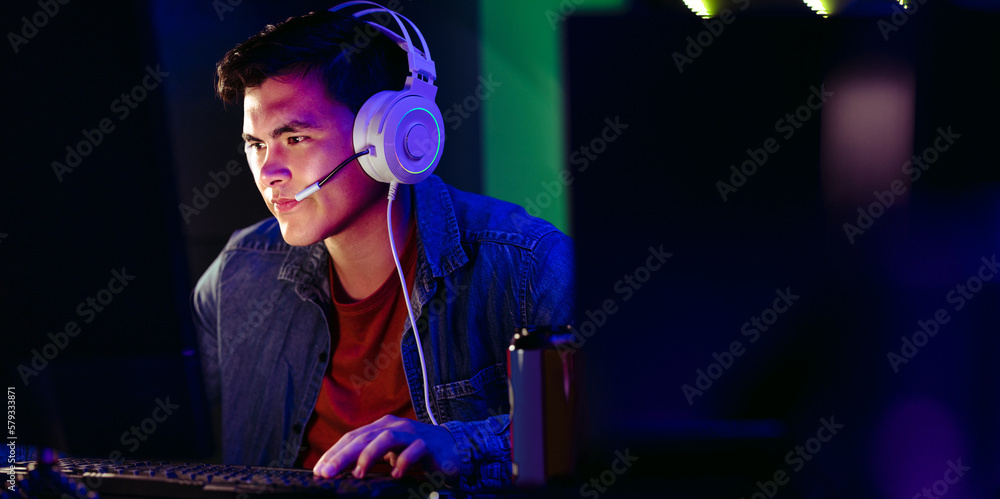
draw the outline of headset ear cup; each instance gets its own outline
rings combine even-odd
[[[354,144],[357,151],[368,147],[371,153],[358,159],[366,172],[374,179],[385,183],[395,182],[410,184],[420,182],[431,174],[440,160],[444,137],[442,116],[435,102],[417,90],[407,88],[400,92],[386,91],[377,93],[363,105],[356,118],[354,132]]]
[[[381,91],[369,98],[361,107],[356,117],[353,132],[353,143],[355,151],[359,152],[367,149],[372,152],[357,158],[363,169],[371,178],[381,182],[389,183],[393,181],[390,168],[386,162],[377,131],[378,125],[384,113],[384,105],[398,93],[394,91]],[[376,133],[369,136],[369,130],[374,128]]]

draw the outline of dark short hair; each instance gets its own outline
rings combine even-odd
[[[260,86],[266,79],[274,77],[293,77],[315,74],[323,80],[331,98],[347,106],[356,114],[367,99],[379,91],[401,89],[409,72],[405,52],[392,40],[369,25],[345,14],[322,11],[288,19],[276,25],[268,25],[262,31],[230,50],[217,65],[216,93],[225,103],[233,103],[242,98],[247,88]]]

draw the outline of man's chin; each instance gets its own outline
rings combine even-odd
[[[302,233],[289,228],[287,222],[281,222],[279,219],[279,225],[282,237],[286,243],[292,246],[309,246],[321,240],[321,237],[314,235]]]

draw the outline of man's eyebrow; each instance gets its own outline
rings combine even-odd
[[[295,133],[303,130],[314,129],[320,129],[321,127],[313,123],[299,120],[294,120],[285,123],[275,128],[270,134],[273,139],[280,137],[283,133]],[[242,137],[245,142],[261,142],[263,141],[247,133],[243,133]]]
[[[297,120],[293,120],[285,123],[275,128],[271,133],[271,137],[275,139],[285,133],[294,133],[303,130],[321,128],[317,125],[310,122]]]

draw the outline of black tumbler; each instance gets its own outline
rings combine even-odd
[[[540,487],[552,483],[553,479],[568,478],[573,474],[577,458],[578,412],[578,393],[581,358],[570,326],[552,327],[537,327],[520,328],[514,336],[508,351],[508,374],[511,411],[511,450],[514,484],[519,487]]]

